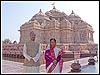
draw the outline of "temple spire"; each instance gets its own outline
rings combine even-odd
[[[41,11],[42,13],[41,8],[39,12],[41,13]]]
[[[55,2],[52,3],[53,9],[55,9]]]
[[[43,13],[41,9],[40,9],[38,14],[44,15],[43,14]]]
[[[73,9],[71,14],[75,14],[74,13]]]

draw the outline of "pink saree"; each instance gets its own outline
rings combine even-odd
[[[48,73],[52,73],[52,71],[56,68],[58,67],[56,67],[58,63],[59,68],[58,66],[59,69],[56,71],[60,73],[62,72],[63,63],[63,59],[62,58],[63,53],[59,48],[55,48],[53,49],[47,49],[45,53],[46,67],[46,69],[48,69],[47,72]],[[59,50],[57,54],[57,56],[55,56],[55,51],[54,50],[58,51],[55,49],[59,49]],[[55,64],[51,63],[55,60],[57,60],[57,63]],[[48,68],[49,67],[49,70]]]

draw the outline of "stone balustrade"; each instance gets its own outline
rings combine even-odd
[[[24,58],[22,53],[23,49],[23,45],[21,44],[9,43],[3,43],[2,46],[2,55],[4,56],[11,57],[15,57]]]
[[[74,50],[75,51],[79,51],[80,52],[80,56],[82,56],[82,54],[87,54],[89,57],[92,53],[93,55],[93,51],[96,56],[98,52],[98,47],[97,49],[98,45],[95,45],[91,46],[93,45],[88,45],[88,46],[85,44],[57,44],[57,47],[61,48],[65,53],[65,54],[69,54],[73,55]],[[22,51],[23,53],[23,44],[19,44],[7,43],[5,44],[4,42],[2,45],[2,52],[3,56],[9,56],[13,57],[14,56],[15,57],[19,57],[24,58],[23,55]],[[48,44],[40,44],[41,48],[41,52],[45,52],[47,45]]]

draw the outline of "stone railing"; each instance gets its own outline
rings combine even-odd
[[[82,55],[83,54],[87,54],[95,52],[93,53],[96,54],[98,53],[98,45],[96,44],[91,45],[81,44],[57,44],[57,47],[61,48],[64,52],[69,54],[68,50],[69,52],[70,50],[70,54],[73,54],[74,51],[80,51],[81,57]],[[2,52],[3,56],[9,56],[13,57],[11,56],[15,57],[19,57],[24,58],[22,53],[23,51],[23,44],[16,44],[10,43],[12,44],[7,43],[9,44],[3,44],[2,47]],[[47,47],[47,44],[40,44],[41,49],[41,53],[42,51],[44,53]]]
[[[6,43],[8,44],[3,44],[2,49],[2,55],[4,56],[11,57],[24,58],[23,55],[22,51],[23,53],[23,45],[21,44],[14,44],[10,43],[12,44]]]

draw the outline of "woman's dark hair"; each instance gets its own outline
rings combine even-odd
[[[50,41],[50,43],[52,39],[53,40],[56,42],[56,39],[55,38],[51,38]]]

